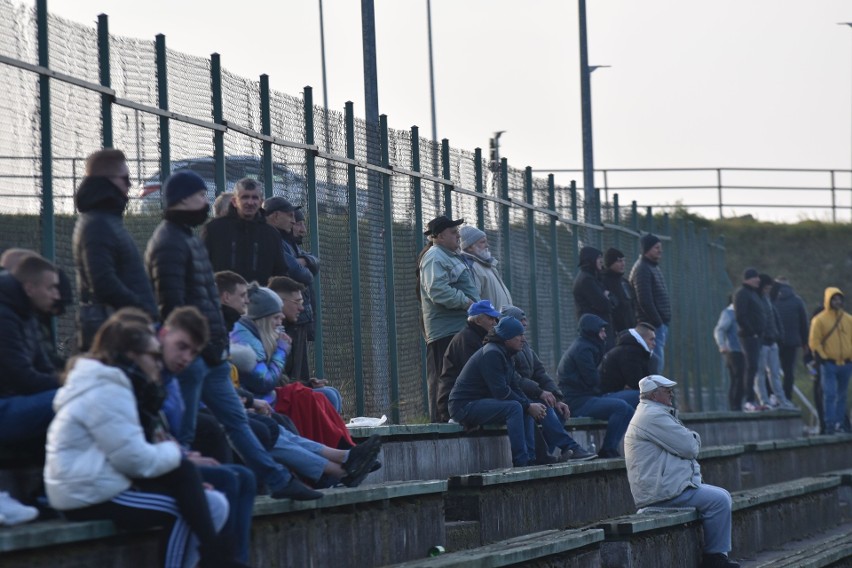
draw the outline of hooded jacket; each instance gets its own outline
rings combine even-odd
[[[635,263],[630,273],[629,280],[635,292],[637,321],[649,323],[655,327],[669,323],[672,315],[670,299],[662,272],[657,263],[650,260],[643,255]]]
[[[596,264],[598,258],[602,256],[601,250],[591,247],[582,247],[579,256],[579,270],[573,285],[573,295],[578,319],[584,314],[594,314],[609,323],[611,316],[611,303],[607,296],[605,287],[599,277]]]
[[[624,454],[629,484],[636,506],[640,508],[673,498],[701,480],[700,468],[697,459],[701,446],[701,439],[697,433],[686,428],[678,419],[674,408],[657,402],[641,399],[624,437]]]
[[[745,338],[756,338],[761,339],[766,330],[766,312],[760,290],[745,283],[743,283],[740,289],[735,293],[734,300],[734,307],[739,336]]]
[[[122,218],[128,198],[106,177],[85,177],[75,195],[75,204],[80,214],[75,224],[72,240],[72,245],[80,303],[100,303],[117,310],[127,306],[140,308],[156,320],[158,316],[152,288],[137,245],[125,227]]]
[[[8,272],[3,272],[0,276],[0,397],[32,394],[58,388],[59,384],[55,370],[43,347],[39,322],[34,308],[19,281]]]
[[[579,320],[579,335],[563,355],[557,368],[557,375],[560,388],[565,398],[566,403],[571,407],[579,407],[590,398],[601,395],[598,367],[604,354],[604,342],[599,337],[599,332],[607,323],[601,318],[592,314],[585,314]]]
[[[611,321],[614,331],[618,333],[627,329],[635,327],[636,323],[635,310],[636,312],[636,305],[634,297],[634,292],[630,284],[622,274],[608,269],[602,274],[602,281],[605,289],[610,292],[609,299],[612,306],[611,315]]]
[[[644,342],[637,339],[638,333],[630,329],[618,334],[617,345],[604,355],[599,371],[602,392],[617,392],[626,388],[634,390],[639,390],[638,382],[643,378],[657,373],[656,358],[652,358],[652,352],[648,350]]]
[[[65,384],[57,393],[53,403],[56,416],[48,429],[44,473],[45,490],[51,506],[59,510],[71,510],[106,502],[130,487],[134,478],[155,478],[178,467],[181,457],[181,450],[175,442],[169,441],[152,444],[147,442],[140,421],[131,381],[120,369],[106,365],[94,359],[78,358],[67,377]]]
[[[804,302],[801,297],[797,295],[792,287],[788,284],[779,284],[774,300],[774,304],[782,322],[783,334],[778,344],[785,347],[801,347],[807,344],[809,332],[809,324],[807,310]]]
[[[228,215],[213,219],[201,228],[200,237],[206,248],[214,271],[231,270],[241,275],[249,282],[256,281],[263,286],[267,285],[270,277],[288,275],[287,267],[284,258],[279,232],[268,224],[260,211],[251,221],[240,218],[235,207],[230,204]]]
[[[831,361],[840,364],[852,360],[852,316],[843,310],[836,310],[831,308],[830,303],[832,297],[837,294],[843,295],[842,291],[836,287],[825,288],[824,297],[824,309],[811,320],[809,343],[810,349],[818,355],[821,359]]]

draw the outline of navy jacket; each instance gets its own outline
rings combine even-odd
[[[452,417],[459,416],[461,410],[468,402],[489,398],[504,401],[518,401],[526,411],[530,403],[529,399],[523,394],[514,378],[515,372],[511,357],[504,345],[497,343],[488,343],[474,354],[464,366],[455,383],[449,397],[449,410]]]
[[[791,286],[787,284],[780,284],[777,289],[774,304],[782,323],[784,333],[778,345],[789,347],[801,347],[808,344],[809,332],[809,320],[806,307],[801,297],[797,295]]]
[[[600,330],[606,323],[603,319],[591,314],[586,314],[579,320],[579,335],[563,355],[557,368],[558,381],[566,402],[570,407],[579,406],[585,403],[589,398],[601,395],[601,391],[598,373],[598,367],[604,354],[604,342],[597,336]]]

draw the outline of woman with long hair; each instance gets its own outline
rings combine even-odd
[[[162,564],[169,568],[195,567],[200,555],[201,567],[240,566],[225,556],[217,534],[227,520],[228,504],[222,493],[205,489],[194,465],[184,457],[178,444],[164,437],[159,441],[147,441],[137,407],[152,407],[161,402],[162,391],[158,388],[161,359],[160,346],[151,328],[137,321],[125,321],[113,315],[96,333],[90,351],[69,361],[63,385],[58,391],[54,403],[56,415],[48,430],[44,476],[46,492],[51,505],[72,520],[111,519],[119,529],[142,529],[165,526],[168,536]]]

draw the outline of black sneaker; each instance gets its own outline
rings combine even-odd
[[[713,554],[708,554],[704,555],[701,565],[701,568],[740,568],[740,564],[729,559],[726,554],[718,553]]]
[[[377,435],[373,435],[367,440],[350,449],[347,461],[343,464],[343,468],[348,474],[341,479],[342,483],[348,487],[357,487],[372,470],[381,447],[381,438]]]
[[[305,501],[318,499],[323,497],[323,493],[310,488],[295,477],[292,477],[289,483],[277,490],[270,491],[270,496],[275,499],[289,498],[295,500]]]
[[[584,461],[593,459],[599,456],[598,454],[588,451],[579,446],[571,452],[571,455],[567,459],[567,461]]]

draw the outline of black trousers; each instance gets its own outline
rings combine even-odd
[[[746,388],[745,361],[745,355],[741,352],[728,351],[725,355],[726,366],[729,374],[730,382],[728,395],[729,401],[729,408],[732,412],[741,410]]]
[[[436,340],[427,344],[427,384],[428,390],[430,422],[434,423],[441,422],[448,422],[448,417],[442,420],[438,408],[438,396],[440,376],[442,372],[444,355],[449,344],[455,335],[451,335]]]
[[[783,389],[788,400],[792,400],[792,392],[795,379],[795,371],[794,371],[798,346],[784,346],[779,344],[779,357],[783,375]]]
[[[758,337],[741,337],[740,340],[745,360],[745,398],[747,402],[754,403],[756,400],[756,394],[754,389],[755,383],[755,378],[758,372],[758,363],[762,340]]]

